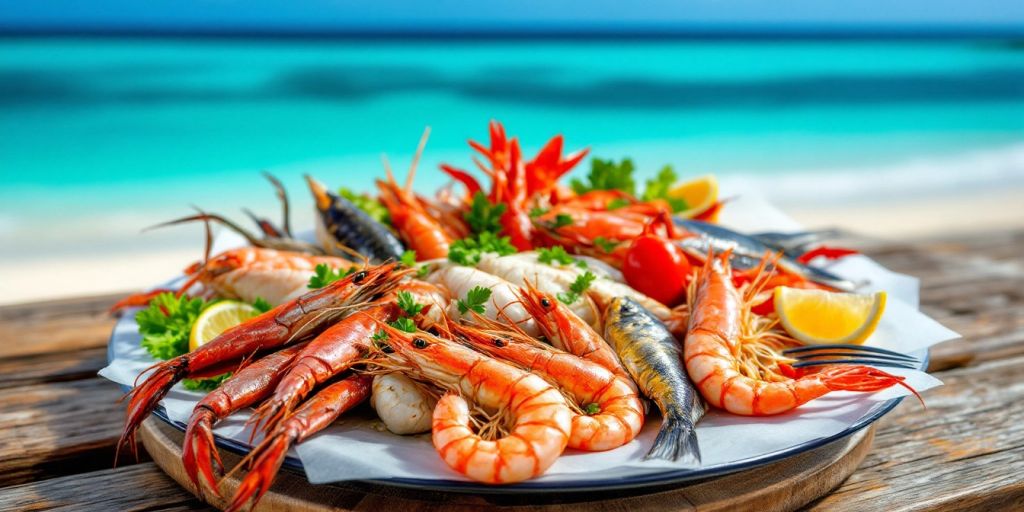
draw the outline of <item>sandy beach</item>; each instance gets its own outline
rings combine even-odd
[[[826,207],[816,203],[812,208],[786,202],[776,202],[780,208],[809,228],[838,227],[862,236],[879,239],[923,238],[946,233],[1024,228],[1024,186],[998,190],[980,190],[957,194],[947,193],[914,198],[888,198],[876,201],[848,201],[836,206]],[[144,242],[140,237],[140,249],[105,253],[93,251],[73,257],[43,255],[24,259],[6,258],[0,265],[0,305],[68,297],[140,290],[175,276],[188,264],[201,256],[202,249],[198,241],[194,248],[179,247],[151,247],[143,251]]]

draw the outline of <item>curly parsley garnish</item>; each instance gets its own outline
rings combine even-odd
[[[186,389],[194,391],[212,391],[218,387],[233,374],[229,372],[211,378],[203,379],[185,379],[181,382]]]
[[[260,313],[264,313],[272,309],[273,307],[270,303],[261,297],[256,297],[252,304],[253,307]]]
[[[537,248],[539,262],[554,266],[557,265],[575,265],[581,268],[587,268],[587,262],[574,258],[568,254],[562,246],[554,246],[550,248]]]
[[[476,236],[464,238],[452,243],[449,249],[448,259],[452,262],[467,266],[475,266],[480,260],[484,253],[492,252],[502,256],[515,253],[516,249],[511,243],[509,237],[500,237],[490,232],[482,232]]]
[[[206,301],[202,298],[178,297],[173,293],[166,292],[158,295],[151,300],[146,308],[139,311],[135,318],[142,338],[141,345],[153,357],[160,360],[167,360],[189,352],[189,339],[192,327],[202,311],[218,301]],[[207,379],[184,379],[183,384],[186,389],[192,390],[211,391],[217,387],[232,374],[227,373]],[[252,304],[255,309],[262,313],[272,309],[272,305],[264,299],[257,297]]]
[[[344,278],[356,272],[356,266],[351,267],[346,270],[336,269],[332,269],[326,264],[318,264],[315,268],[315,274],[311,276],[307,287],[311,289],[319,289]]]
[[[147,308],[139,311],[135,317],[142,338],[141,345],[156,359],[166,360],[188,352],[190,331],[201,311],[210,304],[200,298],[176,297],[174,293],[166,292],[158,295],[151,300]]]
[[[404,317],[388,324],[399,330],[410,333],[414,333],[417,331],[417,327],[415,323],[411,318]]]
[[[619,190],[634,196],[635,188],[635,182],[632,175],[635,169],[633,162],[630,158],[624,158],[618,165],[612,159],[606,160],[595,158],[591,160],[591,169],[587,177],[587,182],[577,179],[571,180],[570,186],[578,195],[595,190]]]
[[[589,288],[597,276],[589,271],[587,271],[577,277],[575,281],[569,286],[569,291],[557,294],[558,299],[564,303],[570,305],[577,301]]]
[[[466,297],[457,301],[457,306],[461,314],[465,314],[471,310],[481,314],[485,313],[485,303],[490,297],[492,293],[490,289],[480,286],[476,286],[468,291]]]
[[[565,214],[557,214],[553,223],[552,224],[552,228],[556,229],[567,226],[573,225],[574,221],[571,215]]]
[[[499,233],[502,228],[499,220],[506,210],[506,205],[502,204],[492,204],[482,192],[477,192],[473,197],[470,209],[464,216],[473,233],[479,234],[484,232]]]
[[[618,242],[606,239],[606,238],[599,236],[593,240],[594,244],[601,248],[603,252],[607,253],[611,253],[615,248],[618,244]]]
[[[411,317],[416,315],[424,309],[425,305],[417,303],[413,295],[409,292],[405,291],[397,292],[397,303],[399,307],[406,315]]]
[[[655,178],[646,181],[645,190],[641,198],[645,201],[649,201],[659,199],[665,200],[670,206],[673,212],[678,212],[688,209],[688,205],[684,198],[670,197],[669,192],[672,186],[675,184],[677,177],[671,166],[665,165]]]

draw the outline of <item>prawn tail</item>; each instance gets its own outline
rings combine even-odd
[[[701,455],[695,430],[693,424],[682,416],[667,416],[664,420],[652,447],[649,452],[645,455],[644,459],[660,459],[672,461],[679,461],[692,466],[699,466],[701,462]]]
[[[831,366],[814,375],[830,390],[837,391],[872,392],[889,388],[895,385],[899,385],[909,390],[924,405],[923,399],[915,389],[905,382],[905,377],[894,375],[874,367],[859,366]]]

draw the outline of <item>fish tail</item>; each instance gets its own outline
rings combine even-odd
[[[645,459],[662,459],[672,461],[680,461],[690,465],[701,465],[701,456],[695,430],[691,422],[682,417],[674,416],[668,416],[663,421],[658,434],[650,451],[646,454]]]

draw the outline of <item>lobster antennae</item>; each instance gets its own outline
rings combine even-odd
[[[217,222],[223,225],[242,236],[252,245],[258,247],[263,247],[265,244],[249,231],[230,220],[218,214],[204,212],[201,209],[199,214],[184,217],[161,223],[145,228],[141,231],[145,232],[164,227],[198,221],[207,220]]]
[[[266,236],[274,238],[278,238],[282,237],[282,232],[267,219],[259,217],[253,212],[247,208],[242,208],[242,211],[255,223]]]
[[[415,153],[403,189],[409,194],[412,190],[412,186],[417,167],[424,150],[431,131],[430,127],[426,126],[419,142]]]
[[[286,190],[280,180],[267,171],[263,171],[263,175],[272,185],[275,189],[278,198],[282,205],[282,224],[284,232],[288,237],[293,237],[290,222],[290,208]]]

